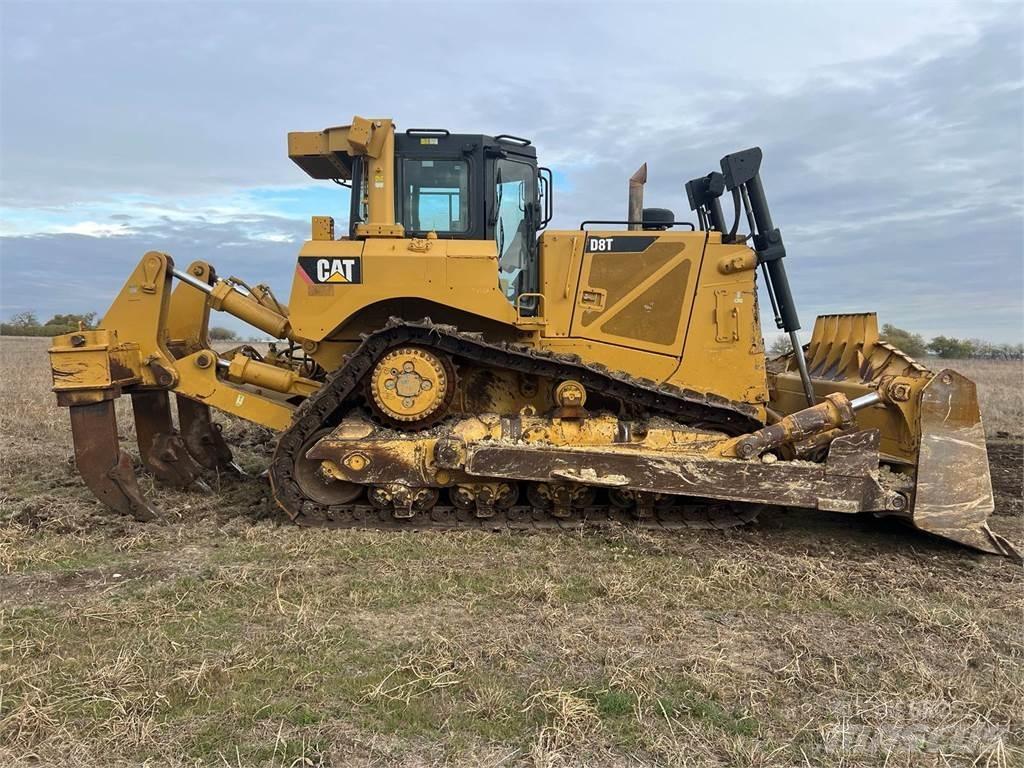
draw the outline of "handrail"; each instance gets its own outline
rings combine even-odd
[[[585,230],[588,224],[610,224],[625,225],[638,224],[642,225],[647,224],[653,228],[645,231],[656,231],[656,228],[678,226],[686,226],[690,228],[690,231],[695,231],[697,227],[691,222],[680,222],[676,221],[670,222],[664,222],[613,220],[586,220],[581,223],[579,230]]]
[[[514,308],[516,312],[516,320],[514,321],[517,326],[525,326],[532,325],[543,326],[547,324],[547,320],[544,315],[545,307],[545,297],[543,293],[533,292],[517,294],[514,303]],[[522,316],[522,305],[521,300],[524,298],[537,298],[538,300],[536,308],[537,312],[534,316]]]
[[[513,143],[523,147],[531,145],[531,140],[508,134],[500,134],[494,137],[494,140],[498,142]]]

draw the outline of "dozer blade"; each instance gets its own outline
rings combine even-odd
[[[98,403],[70,406],[70,414],[77,469],[87,485],[102,502],[112,509],[141,521],[147,521],[159,518],[159,513],[147,503],[138,486],[130,458],[120,450],[113,401],[107,400]]]
[[[173,426],[168,392],[160,390],[132,392],[132,401],[140,456],[147,469],[160,480],[187,489],[198,477],[201,470],[189,454],[184,442]]]
[[[990,530],[986,520],[995,508],[984,432],[974,383],[955,371],[947,369],[938,373],[922,391],[920,414],[920,446],[917,470],[917,483],[913,508],[913,523],[918,528],[982,551],[1021,559],[1020,555],[1007,540]]]
[[[237,468],[233,461],[232,453],[222,435],[218,425],[211,420],[210,406],[178,395],[176,399],[181,437],[188,452],[199,465],[209,470]]]

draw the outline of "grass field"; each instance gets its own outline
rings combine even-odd
[[[144,477],[141,484],[169,516],[165,524],[142,524],[107,514],[74,475],[66,413],[52,404],[44,340],[0,339],[2,459],[0,505],[0,765],[436,766],[795,766],[1024,765],[1024,659],[1022,569],[1004,559],[982,556],[876,520],[779,511],[742,530],[664,535],[636,532],[517,535],[309,531],[280,523],[262,481],[220,478],[212,495],[163,491]],[[1018,363],[972,363],[960,367],[979,382],[1000,479],[994,527],[1021,545],[1022,370]],[[232,420],[225,426],[241,463],[255,474],[265,466],[269,434]],[[119,414],[126,447],[133,437],[128,413]]]

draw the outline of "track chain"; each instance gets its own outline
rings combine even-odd
[[[481,364],[553,379],[576,379],[589,390],[641,407],[651,414],[663,416],[694,427],[738,435],[760,427],[754,407],[724,398],[669,386],[583,363],[577,355],[554,354],[521,344],[485,342],[479,334],[459,333],[453,326],[434,324],[428,319],[412,322],[392,318],[382,329],[367,335],[342,367],[328,375],[324,385],[298,407],[291,426],[280,436],[268,472],[275,499],[292,520],[306,526],[412,530],[465,528],[502,529],[576,528],[583,524],[603,526],[623,524],[647,528],[675,528],[684,527],[725,528],[747,523],[757,515],[757,507],[737,508],[717,503],[656,508],[653,517],[640,518],[610,505],[580,509],[568,518],[556,517],[548,511],[519,505],[486,518],[478,518],[473,512],[441,504],[407,519],[395,519],[389,510],[380,510],[363,502],[329,507],[305,498],[293,477],[295,454],[318,429],[340,422],[349,404],[349,399],[377,362],[390,348],[414,343]]]

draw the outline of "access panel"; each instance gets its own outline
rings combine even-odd
[[[581,275],[573,314],[572,336],[676,356],[680,353],[692,304],[694,283],[699,272],[704,245],[704,234],[614,231],[610,232],[586,232],[582,243],[583,253]]]

